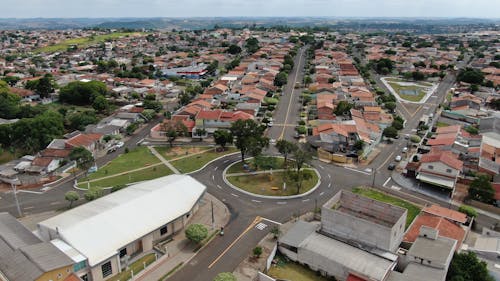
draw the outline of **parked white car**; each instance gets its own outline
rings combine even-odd
[[[399,155],[398,154],[395,158],[395,161],[400,162],[402,159],[403,158]]]
[[[118,142],[115,146],[117,147],[115,148],[120,148],[124,146],[124,142],[120,142],[122,141]]]

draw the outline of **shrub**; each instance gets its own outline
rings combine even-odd
[[[461,205],[458,210],[458,211],[463,213],[470,217],[476,217],[477,215],[477,211],[472,207],[465,205]]]

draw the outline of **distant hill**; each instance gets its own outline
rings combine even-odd
[[[268,26],[311,27],[334,27],[349,30],[380,29],[393,28],[413,30],[418,29],[429,32],[435,32],[444,31],[443,26],[470,25],[489,25],[500,24],[500,19],[447,18],[339,18],[317,17],[206,17],[204,18],[42,18],[20,19],[12,18],[0,19],[0,29],[6,30],[29,29],[53,29],[98,28],[151,29],[204,29],[216,26],[225,27],[242,27],[259,26],[270,27]]]

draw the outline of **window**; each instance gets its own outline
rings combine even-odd
[[[447,174],[448,173],[451,173],[453,171],[450,169],[446,169]]]
[[[112,270],[111,261],[109,261],[105,263],[101,266],[102,274],[102,275],[104,278],[111,275],[112,274]]]
[[[73,271],[76,272],[77,272],[85,268],[86,268],[86,261],[84,260],[74,264],[73,267]]]
[[[119,255],[120,258],[125,257],[123,256],[127,255],[127,250],[128,249],[124,248],[120,250]]]
[[[432,170],[434,168],[433,165],[428,165],[428,168]]]
[[[57,277],[59,280],[62,276],[62,274],[60,273],[59,274],[58,272]]]
[[[168,228],[169,227],[165,226],[161,228],[160,231],[160,235],[162,236],[166,234],[167,234],[168,230]]]

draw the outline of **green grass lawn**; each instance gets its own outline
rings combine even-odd
[[[382,192],[377,191],[373,189],[367,188],[358,188],[360,187],[352,189],[353,193],[355,193],[380,201],[387,203],[404,208],[408,210],[406,224],[407,229],[411,223],[414,219],[420,212],[421,208],[409,202],[399,198],[388,195]]]
[[[154,262],[155,260],[155,254],[149,254],[145,256],[136,261],[130,265],[128,270],[125,270],[114,276],[108,279],[107,280],[107,281],[128,280],[131,278],[131,270],[133,270],[134,274],[135,275],[144,269],[144,262],[145,262],[147,266]]]
[[[113,160],[108,164],[102,167],[100,167],[98,171],[89,175],[88,179],[92,180],[107,176],[113,175],[119,173],[129,171],[135,169],[146,167],[161,162],[158,158],[151,153],[147,147],[137,147],[137,148],[119,156]],[[86,181],[88,178],[81,178],[80,181]]]
[[[401,98],[410,101],[418,102],[419,101],[424,97],[426,93],[421,87],[415,86],[402,86],[397,83],[393,83],[389,82],[388,83]],[[409,95],[401,94],[400,91],[403,90],[417,90],[418,94],[419,95]]]
[[[138,34],[145,34],[140,32],[114,32],[114,33],[92,36],[94,37],[86,37],[69,39],[60,43],[40,48],[33,51],[36,53],[49,53],[61,51],[66,51],[69,46],[76,45],[80,48],[82,48],[99,43],[103,42],[109,39],[116,39],[123,36],[130,36]]]
[[[277,265],[272,265],[267,274],[275,279],[297,281],[327,281],[330,279],[317,275],[319,274],[315,272],[302,265],[292,262],[283,262],[281,258]]]
[[[436,124],[436,127],[444,127],[451,126],[447,123],[438,121]]]
[[[170,163],[182,173],[188,173],[199,169],[209,162],[217,158],[227,154],[232,153],[238,151],[234,148],[229,148],[223,152],[216,152],[215,149],[208,151],[195,155],[173,161]]]
[[[282,190],[283,184],[283,172],[273,172],[272,176],[269,173],[252,175],[232,176],[227,177],[227,180],[232,184],[239,188],[252,193],[269,196],[289,196],[297,194],[297,188],[296,184],[286,179],[286,190]],[[303,181],[300,192],[305,193],[315,186],[318,181],[317,173],[309,171],[312,175],[311,179]],[[279,190],[273,190],[272,187],[277,187]]]
[[[22,155],[18,153],[12,153],[9,151],[4,149],[0,149],[0,164],[3,164],[15,159],[20,158],[18,157],[22,156]]]
[[[91,187],[98,187],[103,188],[126,184],[148,180],[149,180],[169,175],[173,173],[169,168],[163,165],[157,165],[157,166],[138,171],[125,174],[92,182],[90,184]],[[86,189],[88,188],[88,184],[83,182],[78,184],[79,187]]]

